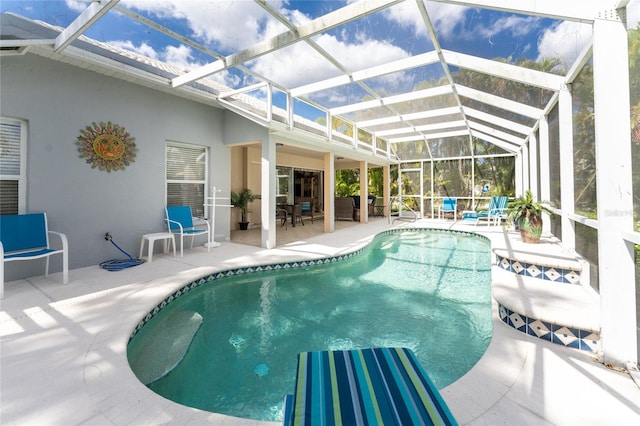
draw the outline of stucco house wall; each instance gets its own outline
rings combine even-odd
[[[228,196],[230,189],[230,149],[223,144],[225,119],[234,115],[220,109],[165,94],[130,83],[30,54],[21,56],[6,56],[1,58],[0,97],[0,116],[28,120],[27,161],[27,212],[46,211],[50,229],[65,233],[70,241],[70,269],[99,264],[105,260],[124,257],[113,245],[105,241],[104,234],[109,231],[119,246],[135,257],[138,253],[142,234],[164,230],[165,182],[165,141],[174,141],[210,147],[209,183],[223,189],[221,196]],[[138,151],[134,162],[123,170],[108,172],[92,168],[80,156],[75,142],[81,131],[93,122],[109,122],[122,126],[134,138]],[[38,274],[32,262],[14,262],[6,265],[6,281]],[[215,235],[218,242],[229,237],[230,210],[219,208],[216,212]],[[59,261],[52,259],[52,271],[60,270]],[[247,121],[239,117],[234,123]]]

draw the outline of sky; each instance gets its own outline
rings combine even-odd
[[[559,56],[568,67],[590,37],[590,25],[509,14],[426,1],[426,6],[443,48],[486,58],[539,59]],[[192,39],[221,55],[227,55],[283,32],[287,29],[253,1],[157,0],[121,0],[119,5],[140,14]],[[397,5],[322,34],[312,40],[334,57],[350,72],[433,50],[432,45],[413,0]],[[113,10],[85,33],[89,37],[163,61],[187,70],[193,69],[212,61],[210,56],[168,37]],[[255,72],[287,87],[297,87],[319,79],[331,78],[340,74],[340,70],[328,65],[319,53],[304,43],[298,43],[280,51],[260,57],[247,65]],[[0,9],[61,26],[67,26],[88,4],[83,1],[59,0],[0,0]],[[344,6],[351,1],[279,1],[269,1],[271,6],[296,25],[301,25],[323,14]],[[404,91],[421,80],[437,79],[443,75],[440,67],[426,67],[409,73],[401,73],[379,78],[371,82],[391,94]],[[362,99],[361,88],[353,86],[314,95],[330,107]],[[213,75],[213,79],[229,87],[241,87],[255,82],[254,77],[240,70],[229,70]],[[640,17],[640,0],[630,0],[629,22],[637,22]]]

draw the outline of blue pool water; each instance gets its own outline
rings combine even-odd
[[[181,404],[219,413],[260,420],[278,421],[282,419],[283,396],[294,389],[297,354],[303,351],[389,346],[400,346],[412,349],[439,390],[469,371],[487,349],[492,333],[490,283],[490,245],[486,239],[468,234],[423,230],[407,230],[381,234],[361,253],[346,260],[320,265],[243,274],[217,279],[197,287],[172,300],[142,326],[129,343],[128,356],[135,373],[155,392]],[[163,368],[170,372],[155,381],[155,376],[164,374]]]

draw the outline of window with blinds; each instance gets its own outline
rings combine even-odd
[[[26,158],[26,122],[19,120],[0,117],[0,215],[18,214],[24,211],[26,202],[25,192],[26,182],[25,166]]]
[[[208,153],[207,147],[171,142],[167,142],[166,147],[166,197],[168,206],[181,205],[191,205],[192,212],[195,217],[206,217],[208,209],[204,207],[207,188]]]

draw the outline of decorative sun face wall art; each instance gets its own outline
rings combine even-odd
[[[98,124],[94,122],[90,126],[86,126],[84,130],[81,130],[76,142],[80,154],[80,158],[85,158],[87,163],[93,168],[97,168],[111,172],[111,170],[124,170],[126,166],[135,161],[135,157],[138,150],[134,142],[135,139],[122,127],[116,124],[102,122]]]

